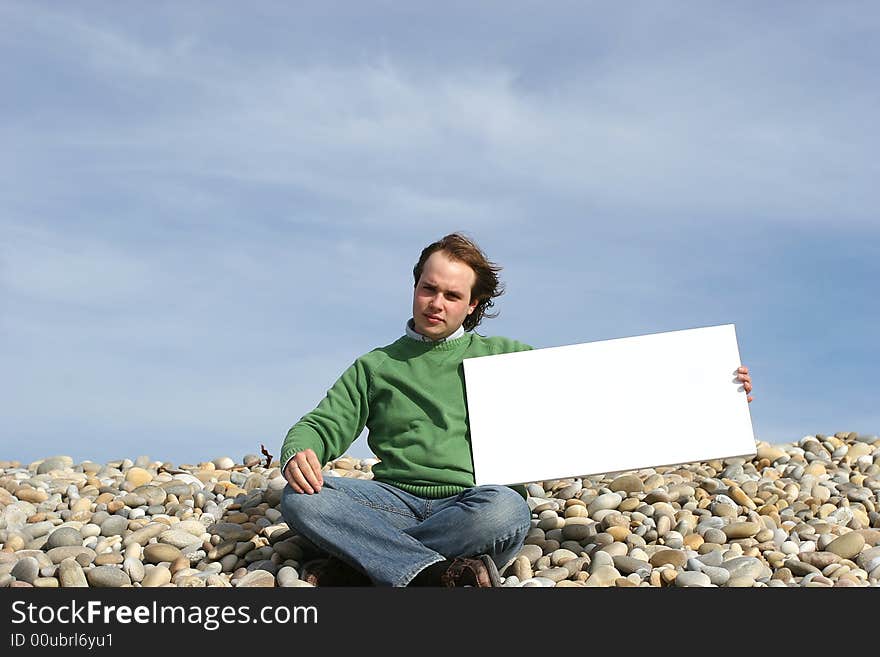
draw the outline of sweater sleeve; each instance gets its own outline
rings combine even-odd
[[[281,449],[280,463],[285,464],[298,452],[308,448],[313,449],[322,465],[343,454],[364,429],[369,413],[369,378],[361,359],[357,359],[337,380],[317,407],[302,417],[288,432]]]

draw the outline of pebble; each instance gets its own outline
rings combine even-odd
[[[603,565],[591,570],[589,577],[586,582],[586,586],[591,587],[608,587],[613,586],[615,581],[621,577],[621,573],[611,565]]]
[[[86,571],[86,577],[91,587],[121,587],[131,585],[131,578],[121,569],[111,565],[104,565],[92,568]]]
[[[669,549],[661,549],[653,554],[650,558],[650,563],[654,568],[669,564],[676,568],[683,568],[687,560],[687,556],[685,552],[679,550]]]
[[[10,574],[19,581],[23,581],[32,584],[35,579],[39,576],[39,563],[36,558],[28,556],[19,559],[12,569]]]
[[[248,573],[238,580],[237,585],[239,587],[275,587],[275,577],[272,573],[258,569]]]
[[[182,555],[180,549],[172,545],[161,543],[154,543],[144,547],[143,560],[148,563],[158,564],[162,562],[173,562]]]
[[[170,570],[165,565],[159,565],[145,572],[144,578],[141,583],[142,587],[158,587],[163,586],[171,582],[172,574]]]
[[[529,587],[628,586],[880,586],[880,438],[840,431],[832,436],[814,435],[792,443],[776,445],[759,442],[755,459],[740,458],[525,484],[533,523],[526,542],[504,571],[504,585]],[[288,529],[278,506],[285,483],[277,462],[267,467],[254,450],[237,463],[226,455],[193,466],[154,461],[145,456],[100,464],[59,456],[29,464],[0,461],[0,586],[28,587],[143,586],[271,586],[308,587],[298,576],[300,563],[321,551]],[[325,474],[370,479],[376,460],[344,456],[326,465]]]
[[[699,571],[681,571],[675,578],[674,583],[676,587],[706,587],[711,586],[712,583],[708,575]]]
[[[620,504],[623,498],[617,493],[612,492],[597,496],[588,506],[588,511],[590,516],[593,518],[595,513],[601,510],[607,510],[616,509]]]
[[[50,533],[44,547],[47,550],[59,547],[77,546],[78,547],[82,546],[83,541],[83,537],[79,530],[73,527],[60,527]]]
[[[89,584],[82,568],[78,562],[73,558],[68,558],[60,562],[57,573],[61,588],[87,588]]]
[[[129,523],[129,519],[120,515],[114,515],[109,517],[100,524],[100,535],[105,537],[114,536],[122,536],[128,528]]]
[[[850,532],[833,540],[826,548],[826,550],[835,554],[844,559],[851,559],[857,555],[865,545],[865,540],[863,536],[856,532]]]

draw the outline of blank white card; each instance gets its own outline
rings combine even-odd
[[[746,395],[736,377],[741,364],[734,325],[729,324],[467,359],[463,360],[476,485],[517,484],[756,454],[756,446]]]

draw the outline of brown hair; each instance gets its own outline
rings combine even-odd
[[[480,299],[474,310],[466,317],[462,325],[466,331],[474,330],[481,322],[483,318],[496,318],[499,313],[485,314],[494,304],[493,300],[504,293],[504,286],[499,280],[497,274],[503,268],[489,261],[477,245],[471,240],[459,233],[452,233],[424,248],[413,270],[414,280],[417,287],[427,260],[434,252],[442,251],[451,259],[465,263],[475,272],[476,278],[471,293],[471,300]]]

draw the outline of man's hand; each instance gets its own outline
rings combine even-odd
[[[751,378],[748,373],[749,371],[746,366],[740,366],[737,370],[738,375],[737,379],[743,383],[743,387],[746,393],[750,393],[752,389]],[[747,402],[751,403],[753,401],[753,397],[749,395],[747,398]]]
[[[285,478],[295,492],[311,494],[319,492],[323,485],[323,478],[321,465],[313,449],[305,449],[292,457],[286,467],[284,473]]]

